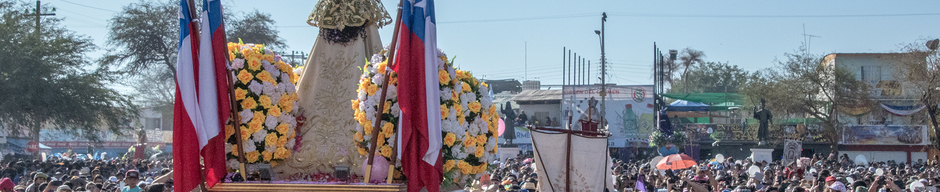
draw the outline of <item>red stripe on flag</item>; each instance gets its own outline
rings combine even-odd
[[[402,146],[402,163],[403,173],[409,178],[408,191],[418,191],[425,186],[428,191],[434,192],[438,191],[442,178],[442,159],[438,155],[437,166],[433,166],[422,160],[429,148],[429,139],[427,113],[426,108],[428,100],[425,82],[425,72],[426,68],[424,64],[425,55],[425,45],[417,35],[409,32],[407,25],[402,24],[400,30],[405,33],[400,33],[398,48],[396,52],[396,64],[392,67],[398,74],[399,79],[398,94],[402,116],[401,122]]]
[[[218,108],[218,113],[220,132],[214,137],[209,139],[206,146],[202,149],[201,153],[205,164],[206,174],[206,180],[207,186],[211,188],[225,177],[226,173],[226,159],[224,145],[225,131],[224,127],[231,114],[229,84],[227,73],[226,46],[224,38],[224,28],[220,26],[217,30],[213,32],[211,41],[213,60],[215,71]]]
[[[198,143],[198,139],[196,136],[194,125],[184,107],[181,97],[179,88],[177,88],[175,94],[173,132],[173,144],[174,142],[173,156],[174,180],[176,184],[176,188],[182,191],[190,191],[196,188],[202,179]]]

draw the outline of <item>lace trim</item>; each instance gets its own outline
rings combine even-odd
[[[312,26],[322,28],[342,30],[347,27],[360,27],[370,22],[374,21],[377,27],[382,27],[389,24],[393,21],[379,0],[320,0],[307,19],[307,23]]]
[[[365,30],[366,26],[348,26],[342,30],[338,29],[320,28],[319,36],[327,41],[331,44],[336,43],[345,46],[351,42],[357,40],[359,36],[364,39],[368,37],[367,36]]]

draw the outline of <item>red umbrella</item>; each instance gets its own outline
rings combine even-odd
[[[674,154],[665,157],[657,163],[657,168],[664,170],[674,170],[683,169],[691,167],[696,164],[695,160],[689,156],[684,154]]]

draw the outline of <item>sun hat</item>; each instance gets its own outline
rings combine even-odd
[[[828,182],[833,181],[837,181],[837,180],[834,176],[831,176],[827,177],[825,181]]]

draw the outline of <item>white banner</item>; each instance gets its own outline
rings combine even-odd
[[[793,161],[795,161],[799,159],[801,155],[802,147],[802,141],[800,140],[793,140],[787,139],[785,142],[784,149],[784,153],[782,159],[784,165],[786,165]]]
[[[571,136],[571,142],[568,144],[568,135],[559,133],[547,133],[531,131],[534,146],[535,160],[539,177],[540,191],[546,192],[570,190],[568,191],[604,191],[604,186],[610,189],[613,189],[612,177],[609,171],[609,166],[612,161],[607,152],[607,146],[606,139],[602,138],[589,138],[573,135]],[[570,163],[567,162],[567,157],[568,145],[571,145]],[[566,170],[566,164],[570,165],[569,169],[571,174],[569,179]],[[570,179],[570,186],[566,186],[566,180]]]
[[[616,85],[607,87],[606,106],[606,114],[604,117],[608,124],[609,131],[613,135],[609,138],[612,142],[610,147],[626,147],[626,141],[648,142],[648,138],[650,134],[656,127],[653,105],[653,85]],[[561,109],[563,112],[563,123],[567,124],[570,118],[572,126],[577,123],[577,121],[588,109],[589,105],[589,101],[593,96],[598,102],[597,109],[600,110],[601,90],[601,86],[589,85],[584,85],[580,86],[567,86],[563,87],[563,95]]]

